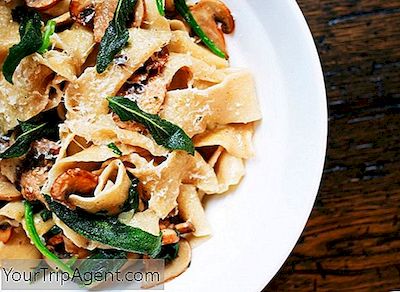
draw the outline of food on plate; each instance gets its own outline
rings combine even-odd
[[[252,144],[255,123],[262,118],[251,73],[244,69],[231,67],[224,35],[234,32],[235,23],[229,8],[220,0],[201,0],[193,4],[180,0],[87,0],[83,1],[49,0],[26,1],[12,0],[0,2],[0,62],[2,70],[0,78],[0,258],[18,258],[27,253],[32,258],[44,258],[68,273],[72,273],[72,264],[62,259],[115,258],[150,258],[166,260],[165,280],[173,279],[185,271],[191,262],[191,238],[211,236],[212,229],[201,202],[205,197],[224,193],[239,183],[245,173],[245,161],[254,155]]]

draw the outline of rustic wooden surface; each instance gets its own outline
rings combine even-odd
[[[396,288],[400,290],[400,0],[298,0],[313,33],[322,60],[328,95],[330,118],[330,129],[327,159],[320,192],[308,223],[297,245],[283,267],[264,291],[389,291]]]

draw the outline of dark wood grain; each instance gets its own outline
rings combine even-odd
[[[280,271],[264,291],[389,291],[400,287],[400,0],[298,0],[311,29],[322,60],[328,95],[330,129],[327,158],[321,188],[309,221],[297,245]]]

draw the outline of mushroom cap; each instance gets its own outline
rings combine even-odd
[[[235,27],[235,22],[230,10],[225,4],[218,0],[202,0],[190,8],[194,18],[205,33],[217,46],[227,54],[224,33],[228,34],[233,32]]]
[[[202,0],[196,4],[190,9],[195,16],[201,13],[206,13],[211,16],[215,20],[222,24],[221,28],[224,33],[229,34],[233,32],[235,27],[235,22],[230,10],[224,3],[218,0]]]
[[[52,7],[62,0],[26,0],[26,3],[28,7],[34,8],[38,10],[46,10]]]

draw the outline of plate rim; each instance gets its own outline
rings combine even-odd
[[[319,170],[319,174],[318,178],[319,182],[313,195],[313,199],[309,205],[306,214],[305,219],[301,225],[302,227],[296,238],[297,238],[292,244],[285,257],[280,260],[279,267],[271,278],[267,276],[260,291],[263,291],[279,273],[287,260],[296,246],[301,236],[304,231],[311,216],[317,198],[323,182],[322,180],[327,157],[329,133],[328,106],[328,100],[327,91],[323,67],[322,64],[322,59],[317,48],[311,28],[301,8],[296,0],[287,0],[292,7],[293,10],[299,18],[299,20],[302,24],[303,28],[306,28],[306,32],[305,36],[312,49],[309,53],[313,55],[315,69],[318,73],[319,80],[318,85],[321,96],[323,100],[323,107],[321,113],[320,111],[323,131],[321,143],[324,150],[324,156],[320,157]]]

